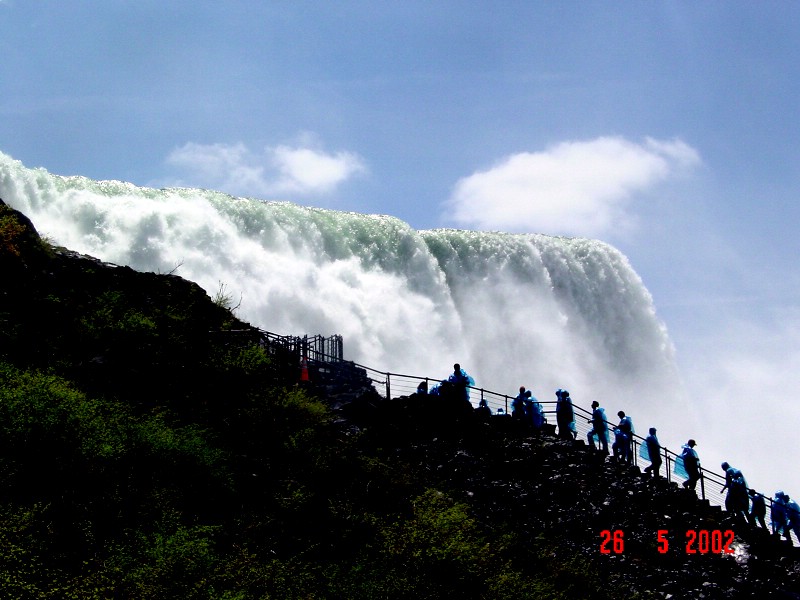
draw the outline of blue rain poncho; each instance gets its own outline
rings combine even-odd
[[[763,494],[756,493],[751,496],[752,504],[752,514],[755,516],[760,516],[762,517],[766,515],[766,502]]]
[[[593,410],[592,417],[593,432],[591,435],[595,441],[599,441],[604,440],[607,445],[609,439],[608,428],[606,421],[605,410],[601,406]]]
[[[741,471],[729,465],[726,471],[726,482],[723,489],[728,488],[728,493],[725,500],[725,509],[733,512],[740,511],[746,512],[749,507],[749,498],[747,489],[747,483]]]
[[[677,476],[683,478],[688,478],[689,476],[685,469],[683,458],[683,456],[679,455],[675,458],[673,472]]]
[[[785,495],[784,499],[786,502],[787,519],[791,528],[794,532],[796,536],[800,539],[800,505],[794,500]],[[788,530],[786,536],[788,539]]]
[[[800,505],[791,497],[786,504],[786,515],[789,522],[793,528],[797,528],[800,524]]]
[[[746,489],[748,488],[746,480],[740,470],[730,466],[726,470],[726,483],[725,485],[729,490],[735,487],[743,487]]]
[[[529,418],[533,426],[537,429],[541,428],[546,421],[542,406],[538,400],[531,395],[526,402],[526,410]]]
[[[645,460],[650,461],[650,453],[649,451],[646,443],[640,445],[639,450],[639,457]]]
[[[627,435],[618,427],[614,427],[613,431],[615,438],[615,444],[620,446],[625,443],[627,439]]]
[[[470,394],[470,388],[475,386],[475,380],[469,375],[466,372],[462,367],[458,373],[454,371],[449,377],[448,380],[450,383],[457,384],[464,384],[465,388],[465,396],[468,401]]]
[[[685,443],[682,448],[682,454],[676,457],[673,471],[675,475],[686,478],[689,477],[685,464],[685,457],[689,458],[694,461],[695,467],[699,467],[699,457],[696,451],[692,447]]]
[[[557,398],[556,411],[559,422],[569,423],[574,421],[574,412],[572,402],[570,396],[562,390],[560,389],[556,391]]]
[[[526,415],[526,398],[524,392],[520,392],[512,401],[511,407],[512,411],[512,416],[519,418],[524,418]]]
[[[776,492],[772,502],[771,511],[771,522],[773,533],[783,534],[788,524],[787,508],[783,497],[784,493],[780,490]]]
[[[634,431],[633,423],[630,416],[625,416],[621,418],[618,427],[614,428],[615,438],[614,447],[616,455],[621,456],[624,461],[632,462],[632,443]]]
[[[556,418],[559,430],[559,435],[565,437],[569,435],[566,431],[572,432],[573,436],[577,433],[577,428],[574,417],[574,411],[571,399],[568,392],[562,389],[559,389],[555,392],[557,397],[556,412]]]
[[[653,462],[652,456],[656,456],[660,459],[660,452],[661,446],[656,435],[650,434],[645,440],[645,442],[640,445],[639,456],[645,460]]]
[[[535,415],[534,422],[537,427],[542,427],[547,421],[542,405],[537,401],[534,403],[535,411]]]
[[[612,451],[614,455],[615,459],[625,460],[627,457],[627,446],[628,436],[618,427],[613,427],[614,438],[614,442],[612,446]]]
[[[624,434],[626,429],[630,432],[630,437],[632,440],[632,437],[635,432],[634,426],[632,420],[630,416],[625,416],[620,422],[619,426],[623,431]]]
[[[536,429],[540,429],[547,421],[544,416],[544,410],[542,410],[542,406],[536,398],[534,398],[532,403],[531,410],[532,414],[531,418],[533,421],[533,425]]]

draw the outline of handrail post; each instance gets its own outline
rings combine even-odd
[[[672,470],[670,464],[671,460],[667,451],[666,448],[663,448],[665,459],[667,481],[671,483],[671,472]]]
[[[705,478],[704,471],[702,467],[699,467],[700,475],[701,497],[703,499],[705,499],[705,489],[704,482]]]

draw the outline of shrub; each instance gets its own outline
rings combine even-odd
[[[0,254],[6,254],[18,257],[21,255],[21,238],[25,231],[25,227],[18,220],[13,214],[0,214]]]
[[[114,597],[129,598],[179,598],[188,600],[217,597],[214,593],[214,574],[220,559],[216,552],[214,538],[218,531],[218,527],[200,525],[188,526],[178,523],[176,519],[168,519],[152,533],[132,532],[125,544],[117,548],[116,554],[108,559],[108,568],[121,575]]]

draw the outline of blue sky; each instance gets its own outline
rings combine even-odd
[[[413,2],[125,1],[0,0],[0,149],[30,167],[41,166],[56,174],[123,180],[146,186],[186,185],[343,210],[394,215],[418,228],[453,227],[589,236],[621,248],[645,282],[674,342],[689,392],[703,412],[727,417],[694,437],[722,445],[749,422],[756,439],[780,439],[782,455],[793,453],[800,412],[793,404],[800,391],[798,224],[800,189],[800,34],[799,2]],[[729,461],[748,460],[746,444]]]

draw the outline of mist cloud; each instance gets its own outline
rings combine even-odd
[[[477,172],[458,181],[446,206],[446,217],[463,226],[491,229],[593,237],[602,237],[614,228],[631,228],[635,219],[628,206],[632,196],[648,189],[681,171],[699,164],[700,158],[696,150],[679,140],[663,141],[648,138],[641,145],[618,137],[602,137],[592,140],[560,143],[541,152],[514,154],[503,159],[490,169]]]
[[[366,170],[364,163],[358,155],[344,151],[329,153],[314,147],[281,145],[265,148],[259,152],[252,151],[244,143],[230,144],[201,144],[190,142],[173,150],[166,159],[167,165],[178,169],[184,176],[168,180],[165,185],[214,189],[240,196],[267,197],[294,195],[304,196],[329,194],[353,176]]]
[[[703,390],[703,396],[693,399],[703,429],[686,435],[703,441],[706,449],[701,457],[707,467],[719,473],[718,466],[723,459],[743,470],[750,484],[760,489],[769,484],[775,487],[765,489],[770,493],[779,487],[794,496],[800,496],[800,488],[792,487],[799,481],[795,473],[796,453],[785,450],[797,442],[796,426],[800,419],[800,408],[794,400],[800,393],[796,374],[800,367],[800,315],[796,310],[778,311],[774,322],[765,323],[743,318],[730,318],[720,326],[713,340],[698,339],[696,344],[688,348],[686,357],[682,361],[690,389]]]

